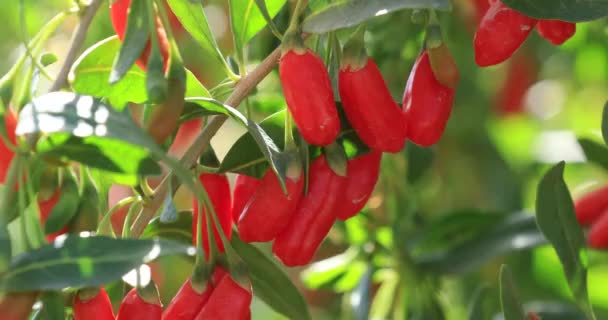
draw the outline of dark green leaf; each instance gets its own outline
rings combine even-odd
[[[468,308],[468,320],[481,320],[490,319],[491,315],[490,311],[486,307],[490,299],[489,295],[490,290],[486,285],[482,285],[474,293]]]
[[[416,183],[431,167],[433,163],[434,157],[434,152],[432,148],[424,148],[410,142],[408,142],[406,147],[405,147],[408,165],[407,176],[408,182],[412,184]]]
[[[64,239],[58,239],[53,243],[28,252],[15,258],[11,265],[9,270],[0,277],[0,291],[21,292],[39,290],[57,290],[69,287],[80,287],[99,286],[118,279],[126,273],[142,264],[147,263],[161,256],[192,253],[192,247],[174,242],[159,240],[148,240],[116,239],[105,237],[87,237],[69,236]]]
[[[47,320],[60,319],[66,319],[65,310],[65,299],[61,293],[56,291],[52,291],[43,293],[41,299],[42,303],[42,307],[39,314],[40,318],[39,319]]]
[[[111,84],[118,83],[129,70],[140,56],[147,44],[149,39],[149,17],[145,0],[132,0],[130,4],[125,35],[119,52],[113,65],[109,80]]]
[[[496,257],[518,250],[523,250],[536,247],[546,242],[536,225],[534,216],[524,212],[516,214],[509,215],[493,227],[481,229],[483,231],[465,242],[443,251],[421,254],[415,258],[423,269],[443,273],[465,273],[479,267],[488,261]]]
[[[604,0],[584,0],[586,1],[575,0],[503,0],[504,4],[513,8],[531,17],[537,18],[548,19],[561,20],[573,22],[579,22],[593,20],[608,16],[608,1]]]
[[[20,114],[18,126],[16,131],[18,135],[34,135],[41,134],[46,135],[37,143],[37,151],[44,156],[77,161],[89,166],[117,173],[145,175],[153,175],[160,174],[160,169],[158,165],[150,156],[150,151],[157,155],[162,153],[152,139],[125,113],[119,113],[109,106],[103,103],[99,99],[67,92],[53,92],[37,98],[23,108]]]
[[[66,226],[76,213],[78,208],[80,197],[78,187],[74,177],[70,173],[64,174],[64,179],[62,184],[58,202],[53,208],[44,226],[46,235],[60,231],[65,226]]]
[[[290,319],[311,319],[307,305],[303,297],[287,276],[267,257],[255,247],[240,240],[236,234],[232,238],[231,244],[239,255],[246,263],[248,268],[254,291],[256,295],[276,311],[284,315]]]
[[[351,0],[333,3],[322,9],[313,13],[304,20],[303,25],[303,31],[313,33],[322,33],[348,27],[354,26],[371,18],[402,9],[425,8],[443,9],[447,10],[451,8],[449,0],[411,0],[407,1],[401,0],[377,0],[373,1],[365,0]]]
[[[500,272],[500,292],[501,304],[505,320],[526,320],[527,317],[523,309],[516,286],[514,284],[511,272],[507,265],[502,265]]]
[[[588,161],[597,165],[598,165],[608,171],[608,147],[605,146],[597,142],[590,139],[584,138],[579,138],[579,143],[584,152],[586,157]]]
[[[577,221],[574,210],[574,205],[569,191],[563,179],[564,162],[560,162],[549,170],[543,177],[538,186],[536,203],[537,219],[538,226],[545,236],[555,249],[563,266],[568,283],[576,300],[582,304],[588,306],[587,281],[585,239],[582,230]]]
[[[160,217],[153,219],[146,227],[142,235],[142,238],[149,238],[160,237],[168,239],[187,243],[191,243],[192,239],[192,231],[193,217],[192,212],[188,211],[179,212],[175,221],[165,223],[160,221]]]
[[[605,143],[608,144],[608,102],[606,102],[606,103],[603,110],[602,117],[602,135]]]

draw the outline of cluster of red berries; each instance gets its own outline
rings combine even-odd
[[[588,237],[588,245],[593,248],[600,249],[604,249],[608,248],[608,186],[604,186],[586,194],[575,201],[575,210],[577,219],[580,225],[584,227],[590,226]]]
[[[556,20],[540,20],[529,17],[504,5],[501,0],[489,0],[490,6],[482,18],[474,38],[475,59],[478,65],[484,67],[498,64],[508,59],[523,43],[531,32],[535,27],[540,35],[555,45],[560,45],[566,41],[576,33],[576,24],[568,22]]]

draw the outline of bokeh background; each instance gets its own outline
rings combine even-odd
[[[574,197],[605,183],[608,176],[602,169],[587,162],[576,138],[584,137],[601,141],[600,124],[601,112],[608,95],[608,29],[606,20],[577,24],[577,34],[561,47],[553,46],[534,32],[513,58],[499,66],[482,69],[474,64],[472,38],[479,18],[473,0],[455,0],[453,13],[439,13],[444,35],[459,67],[461,78],[448,128],[440,143],[431,150],[434,156],[430,168],[416,185],[407,184],[406,153],[385,156],[381,180],[365,211],[365,216],[336,226],[316,257],[320,260],[346,251],[352,242],[360,246],[370,239],[386,239],[388,248],[400,247],[389,242],[405,237],[393,235],[395,219],[408,219],[409,230],[445,215],[461,211],[510,213],[524,210],[533,211],[537,183],[547,167],[561,160],[568,162],[565,178]],[[569,301],[570,295],[559,261],[552,248],[544,246],[493,259],[477,270],[456,276],[443,277],[434,285],[448,319],[465,319],[467,305],[476,287],[483,282],[496,287],[500,263],[509,262],[525,301]],[[407,77],[424,39],[423,27],[410,23],[411,11],[405,10],[371,19],[366,37],[368,52],[376,60],[396,100],[400,101]],[[21,1],[0,0],[0,19],[3,23],[0,33],[0,72],[5,73],[23,52],[23,41],[30,38],[56,13],[73,5],[69,0]],[[333,281],[321,281],[305,269],[304,282],[298,268],[288,271],[304,291],[317,319],[335,319],[342,311],[345,300],[343,293],[353,289],[366,269],[352,263]],[[153,264],[153,275],[160,287],[163,301],[167,303],[190,272],[191,261],[181,258],[168,258]],[[248,100],[251,117],[257,120],[285,107],[277,71],[258,86],[258,91]],[[600,314],[608,309],[608,265],[603,253],[593,252],[589,278],[590,295]],[[207,16],[225,56],[233,51],[227,1],[204,1]],[[204,84],[210,88],[222,80],[222,74],[207,58],[187,53],[189,44],[184,43],[185,58],[199,73]],[[266,29],[252,41],[248,51],[249,63],[255,64],[280,43]],[[46,50],[62,58],[78,20],[71,16],[50,40]],[[106,2],[94,21],[85,43],[87,47],[113,34]],[[228,122],[212,142],[220,159],[243,130]],[[385,287],[396,270],[380,261],[374,269],[375,289]],[[253,308],[254,319],[281,319],[256,298]],[[177,204],[180,209],[189,209],[190,201],[188,193],[179,193]],[[288,20],[287,10],[283,10],[276,18],[277,25],[284,31]],[[111,291],[115,302],[121,301],[122,285],[114,284]],[[412,204],[416,203],[418,222],[404,214]],[[48,70],[53,75],[57,70],[57,63]],[[25,3],[22,11],[19,7],[19,1]],[[42,79],[41,86],[49,85]],[[408,150],[417,148],[408,144]]]

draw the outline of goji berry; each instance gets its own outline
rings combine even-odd
[[[314,145],[325,146],[333,142],[337,137],[340,131],[340,121],[334,99],[334,95],[330,78],[321,58],[308,49],[301,50],[292,49],[285,52],[280,60],[279,69],[280,79],[287,104],[296,125],[305,140]]]
[[[233,194],[232,215],[234,221],[238,222],[241,214],[249,201],[259,187],[261,180],[244,174],[239,174],[235,181]]]
[[[0,183],[4,184],[11,162],[14,156],[13,150],[6,145],[4,139],[0,139]],[[17,116],[15,112],[11,109],[6,109],[4,116],[5,128],[8,140],[11,144],[16,145],[16,138],[15,131],[17,123]]]
[[[215,287],[210,297],[199,313],[194,319],[199,320],[213,319],[220,320],[246,320],[251,318],[251,313],[250,308],[252,297],[251,288],[244,288],[234,281],[230,275],[225,275]]]
[[[540,20],[536,26],[538,34],[555,45],[561,45],[573,36],[576,32],[576,24],[569,22],[557,20]]]
[[[369,57],[362,67],[348,64],[342,66],[339,73],[339,91],[345,113],[351,125],[363,142],[371,148],[385,152],[398,152],[403,149],[405,143],[406,129],[401,109],[392,97],[376,64]]]
[[[160,299],[155,285],[152,282],[148,287],[139,290],[135,288],[129,291],[122,301],[117,315],[116,320],[160,320],[162,316],[162,309]]]
[[[245,207],[237,224],[240,238],[245,241],[250,242],[261,242],[270,241],[276,237],[288,224],[294,212],[302,193],[304,183],[304,179],[301,168],[297,168],[292,175],[288,175],[286,181],[288,196],[283,193],[278,179],[273,170],[268,170],[261,181],[258,188]]]
[[[604,209],[602,212],[600,217],[595,221],[591,225],[588,238],[588,243],[589,247],[603,250],[608,249],[608,210]]]
[[[213,290],[211,282],[207,283],[205,288],[202,292],[198,292],[192,287],[191,278],[188,278],[173,298],[163,313],[162,320],[192,320],[197,315],[208,300]]]
[[[232,225],[231,202],[230,188],[228,178],[222,174],[202,174],[199,178],[206,191],[213,206],[219,222],[226,237],[230,240],[232,233]],[[205,218],[206,214],[203,207],[202,226],[202,245],[207,256],[209,252],[209,243],[207,229],[207,222]],[[198,202],[194,198],[193,205],[194,211],[192,229],[193,244],[197,243]],[[224,247],[218,232],[213,222],[212,227],[215,241],[219,250],[223,253]],[[209,214],[209,219],[212,219]]]
[[[373,151],[367,154],[348,161],[348,173],[346,179],[344,190],[342,193],[342,199],[338,201],[337,210],[337,217],[341,220],[346,220],[354,216],[364,207],[372,193],[375,186],[378,180],[382,153],[377,151]]]
[[[474,41],[475,61],[480,66],[488,66],[498,64],[506,60],[521,46],[537,23],[536,19],[526,16],[504,5],[501,0],[495,0],[485,14],[475,35]]]
[[[40,213],[40,217],[41,225],[44,227],[53,209],[56,205],[60,198],[61,190],[58,188],[51,196],[50,198],[43,200],[39,200],[38,202]],[[59,236],[66,233],[68,230],[68,226],[66,225],[59,231],[55,233],[46,235],[47,242],[52,242]]]
[[[198,118],[186,122],[180,125],[178,130],[172,143],[169,149],[168,153],[176,157],[182,157],[188,148],[190,147],[200,131],[201,132],[203,120],[204,119]]]
[[[102,288],[97,288],[93,289],[85,289],[81,290],[75,295],[73,309],[74,320],[86,320],[90,319],[103,320],[114,320],[114,315],[111,302],[106,291]]]
[[[436,79],[432,71],[428,54],[425,50],[415,63],[408,80],[403,97],[403,107],[407,125],[407,138],[418,145],[425,146],[429,146],[438,142],[444,131],[450,116],[453,104],[454,96],[454,90],[440,84]]]
[[[574,202],[577,221],[582,225],[590,225],[600,218],[604,211],[608,210],[608,186],[604,186],[586,194]]]
[[[344,186],[344,178],[335,174],[329,166],[323,154],[313,161],[310,167],[308,193],[300,199],[291,220],[284,230],[276,237],[272,249],[274,254],[287,266],[295,266],[304,265],[310,262],[314,254],[331,228],[337,216],[337,208]]]

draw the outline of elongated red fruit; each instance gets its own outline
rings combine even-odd
[[[223,277],[215,287],[209,299],[197,316],[193,319],[198,320],[205,320],[209,319],[220,320],[246,320],[251,319],[251,313],[250,308],[252,297],[251,288],[246,289],[242,287],[237,283],[228,275]]]
[[[321,243],[331,228],[337,216],[337,210],[338,202],[344,189],[344,179],[334,173],[327,163],[324,154],[312,162],[309,172],[309,187],[308,192],[299,202],[291,220],[285,229],[275,239],[272,249],[274,254],[287,266],[295,266],[304,265],[310,262]]]
[[[261,180],[253,177],[242,174],[239,174],[235,181],[233,194],[232,215],[234,221],[238,222],[241,214],[247,204],[258,188],[260,184]]]
[[[162,316],[162,308],[157,291],[155,297],[152,293],[145,297],[139,295],[137,290],[135,288],[129,291],[121,303],[116,320],[160,320]]]
[[[498,64],[509,58],[524,42],[536,24],[537,20],[524,15],[504,5],[501,0],[495,0],[485,14],[475,35],[474,42],[475,60],[478,65],[483,67]]]
[[[336,139],[340,131],[340,122],[334,99],[334,95],[330,78],[321,58],[308,49],[302,54],[290,49],[282,56],[279,66],[279,74],[287,104],[296,125],[305,140],[311,144],[321,146],[329,145]]]
[[[44,227],[53,209],[58,202],[60,198],[61,190],[58,188],[52,195],[51,197],[45,200],[38,201],[40,213],[40,221],[42,226]],[[46,235],[47,242],[52,242],[59,236],[66,233],[68,230],[68,226],[66,225],[59,231],[55,233]]]
[[[111,302],[105,290],[102,288],[100,289],[87,289],[79,291],[75,296],[73,309],[74,320],[87,320],[91,319],[102,320],[115,320]]]
[[[292,176],[288,176],[286,180],[286,184],[289,197],[284,194],[282,190],[278,179],[273,171],[269,169],[261,181],[258,188],[245,207],[237,224],[240,238],[245,241],[250,242],[263,242],[270,241],[276,237],[287,225],[291,219],[295,211],[296,206],[301,197],[305,179],[302,174],[303,170],[299,170]]]
[[[203,119],[198,118],[186,122],[180,125],[172,144],[169,149],[168,153],[173,156],[181,158],[185,154],[186,150],[190,147],[196,138],[198,134],[202,131],[202,127]]]
[[[603,186],[603,187],[588,193],[575,201],[575,210],[578,223],[584,226],[589,225],[593,223],[600,218],[604,211],[608,210],[608,186]]]
[[[538,34],[555,45],[561,45],[573,36],[576,32],[576,24],[574,23],[558,20],[540,20],[536,26]]]
[[[348,173],[345,184],[344,190],[341,194],[342,198],[336,207],[338,219],[342,220],[346,220],[354,216],[365,206],[371,195],[378,180],[382,153],[378,151],[373,151],[367,154],[348,161]]]
[[[588,245],[592,248],[604,250],[608,249],[608,210],[604,210],[601,215],[596,221],[592,223],[588,238]]]
[[[217,217],[226,237],[230,240],[232,233],[232,224],[231,201],[230,188],[228,178],[222,174],[202,174],[199,178],[207,193],[215,210]],[[192,229],[193,241],[194,245],[197,241],[198,204],[195,198],[193,204],[194,213]],[[207,256],[209,252],[209,244],[207,230],[207,223],[204,214],[202,221],[203,243],[203,247]],[[224,249],[217,229],[215,228],[215,224],[212,224],[215,241],[221,253]]]
[[[407,124],[407,138],[413,142],[421,146],[431,146],[439,141],[445,129],[451,113],[454,99],[454,90],[440,84],[436,79],[432,71],[428,54],[425,50],[415,63],[408,80],[405,90],[403,100],[403,106],[405,117]]]
[[[191,278],[188,278],[173,298],[163,313],[162,320],[193,320],[207,302],[213,290],[213,287],[210,280],[207,284],[205,290],[199,293],[192,286]]]
[[[7,173],[8,173],[9,167],[14,156],[14,151],[4,144],[4,139],[0,139],[0,184],[4,184]],[[17,117],[15,113],[12,109],[8,109],[4,116],[5,125],[5,129],[7,134],[8,139],[13,145],[16,144],[16,138],[15,131],[17,123]]]
[[[401,109],[392,97],[376,63],[369,57],[366,64],[360,68],[356,69],[349,65],[342,67],[339,73],[339,91],[345,113],[352,126],[364,143],[373,149],[385,152],[399,152],[404,146],[405,142],[406,130]]]

